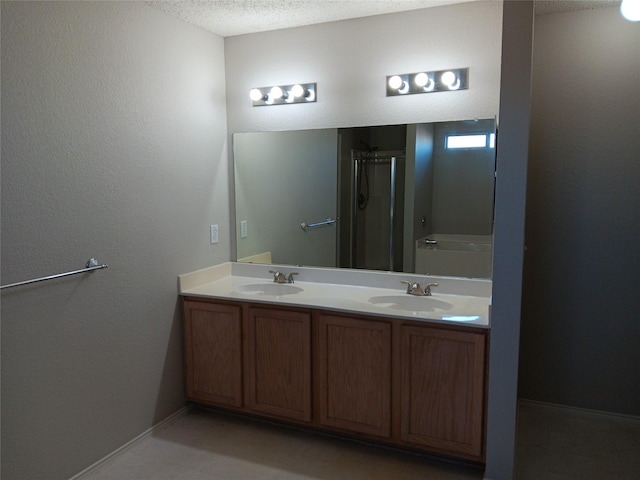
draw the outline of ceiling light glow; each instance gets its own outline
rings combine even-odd
[[[640,21],[640,0],[622,0],[620,7],[621,15],[626,19],[635,22]]]

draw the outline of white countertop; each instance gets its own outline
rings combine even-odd
[[[221,299],[324,309],[379,316],[488,328],[491,287],[491,280],[444,277],[429,277],[411,274],[272,265],[243,264],[231,262],[179,276],[179,295]],[[400,280],[417,281],[422,284],[438,282],[438,287],[433,287],[431,296],[415,296],[406,294],[406,287]],[[286,273],[297,272],[294,284],[276,284],[268,270],[276,270]]]

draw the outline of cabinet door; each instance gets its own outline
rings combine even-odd
[[[483,449],[484,388],[485,354],[485,334],[451,331],[419,326],[402,326],[401,402],[401,437],[403,441],[416,445],[434,448],[445,453],[462,454],[470,458],[481,459]]]
[[[319,423],[324,426],[337,428],[382,437],[390,437],[391,417],[390,401],[391,393],[391,325],[385,321],[359,319],[330,315],[319,315],[318,322],[317,355],[318,361],[318,405]]]
[[[224,305],[205,302],[185,301],[184,305],[185,313],[184,330],[187,398],[191,400],[226,406],[240,407],[242,403],[242,384],[241,309],[237,306]]]
[[[263,308],[249,308],[246,349],[247,364],[245,369],[246,383],[246,393],[245,404],[252,411],[305,422],[311,422],[311,313]]]

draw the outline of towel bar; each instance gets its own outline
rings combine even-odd
[[[308,228],[313,228],[325,225],[328,225],[336,223],[336,219],[327,218],[325,221],[309,224],[308,224],[303,221],[300,225],[303,230],[305,230]]]
[[[100,265],[98,261],[94,258],[91,258],[87,263],[85,268],[67,272],[52,275],[28,280],[10,284],[0,286],[0,289],[15,287],[38,282],[42,281],[49,280],[81,273],[89,272],[100,269],[108,268],[108,265],[104,264]]]

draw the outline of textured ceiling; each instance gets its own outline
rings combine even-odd
[[[535,10],[536,14],[544,14],[557,13],[575,10],[579,10],[601,8],[620,6],[621,0],[535,0],[536,9]]]
[[[467,2],[476,0],[144,0],[147,4],[190,23],[222,36],[229,36],[308,25],[347,19]],[[555,13],[572,10],[618,6],[621,0],[536,0],[536,14]]]

